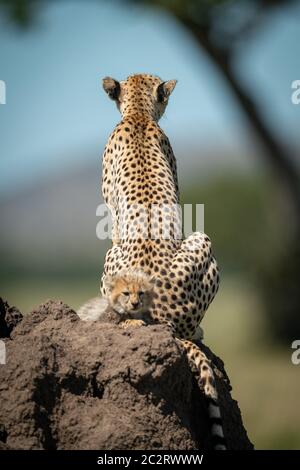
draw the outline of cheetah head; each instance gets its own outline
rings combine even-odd
[[[153,298],[154,280],[141,271],[122,271],[114,276],[105,275],[105,287],[107,294],[107,298],[112,308],[120,314],[124,314],[128,318],[139,318],[140,315],[148,311],[151,306]]]
[[[103,78],[103,88],[110,98],[116,102],[117,106],[121,113],[123,118],[130,115],[137,114],[150,115],[151,118],[157,121],[161,118],[167,105],[169,97],[176,85],[176,80],[163,81],[158,77],[145,74],[130,75],[126,80],[120,82],[110,77]]]

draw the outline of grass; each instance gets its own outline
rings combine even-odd
[[[224,278],[217,297],[208,311],[203,321],[205,341],[224,361],[233,389],[233,396],[238,401],[249,437],[257,449],[300,449],[300,434],[299,430],[300,416],[299,398],[300,386],[300,366],[296,366],[291,363],[291,350],[284,350],[272,345],[263,320],[264,316],[263,308],[253,287],[243,280],[235,278]],[[25,278],[2,281],[2,295],[10,304],[14,304],[23,312],[27,312],[48,298],[60,299],[76,309],[82,302],[97,294],[99,281],[96,277],[69,278],[45,277],[41,276],[37,278]]]

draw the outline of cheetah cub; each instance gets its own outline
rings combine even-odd
[[[79,308],[77,313],[82,320],[89,321],[98,321],[119,324],[124,327],[131,326],[140,326],[145,324],[150,321],[149,311],[152,303],[153,298],[154,280],[141,271],[121,271],[119,274],[112,276],[107,275],[105,279],[106,297],[97,297],[92,299]]]

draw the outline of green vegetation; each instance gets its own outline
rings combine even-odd
[[[281,249],[284,234],[280,221],[280,213],[276,209],[276,200],[278,196],[274,190],[270,179],[266,176],[259,177],[255,176],[230,175],[226,174],[206,183],[191,184],[182,190],[182,203],[205,204],[205,231],[211,237],[218,260],[223,268],[240,272],[246,275],[255,274],[267,263],[273,263]]]

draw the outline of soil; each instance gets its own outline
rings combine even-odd
[[[211,450],[210,432],[205,399],[191,372],[184,353],[173,338],[168,328],[162,325],[152,325],[124,330],[118,325],[82,321],[73,310],[62,302],[49,300],[23,318],[18,310],[4,302],[0,303],[0,334],[5,338],[7,363],[0,366],[0,449],[126,449]],[[228,449],[253,449],[252,445],[247,436],[237,402],[231,398],[231,387],[222,362],[203,344],[199,343],[213,362],[216,376]]]

